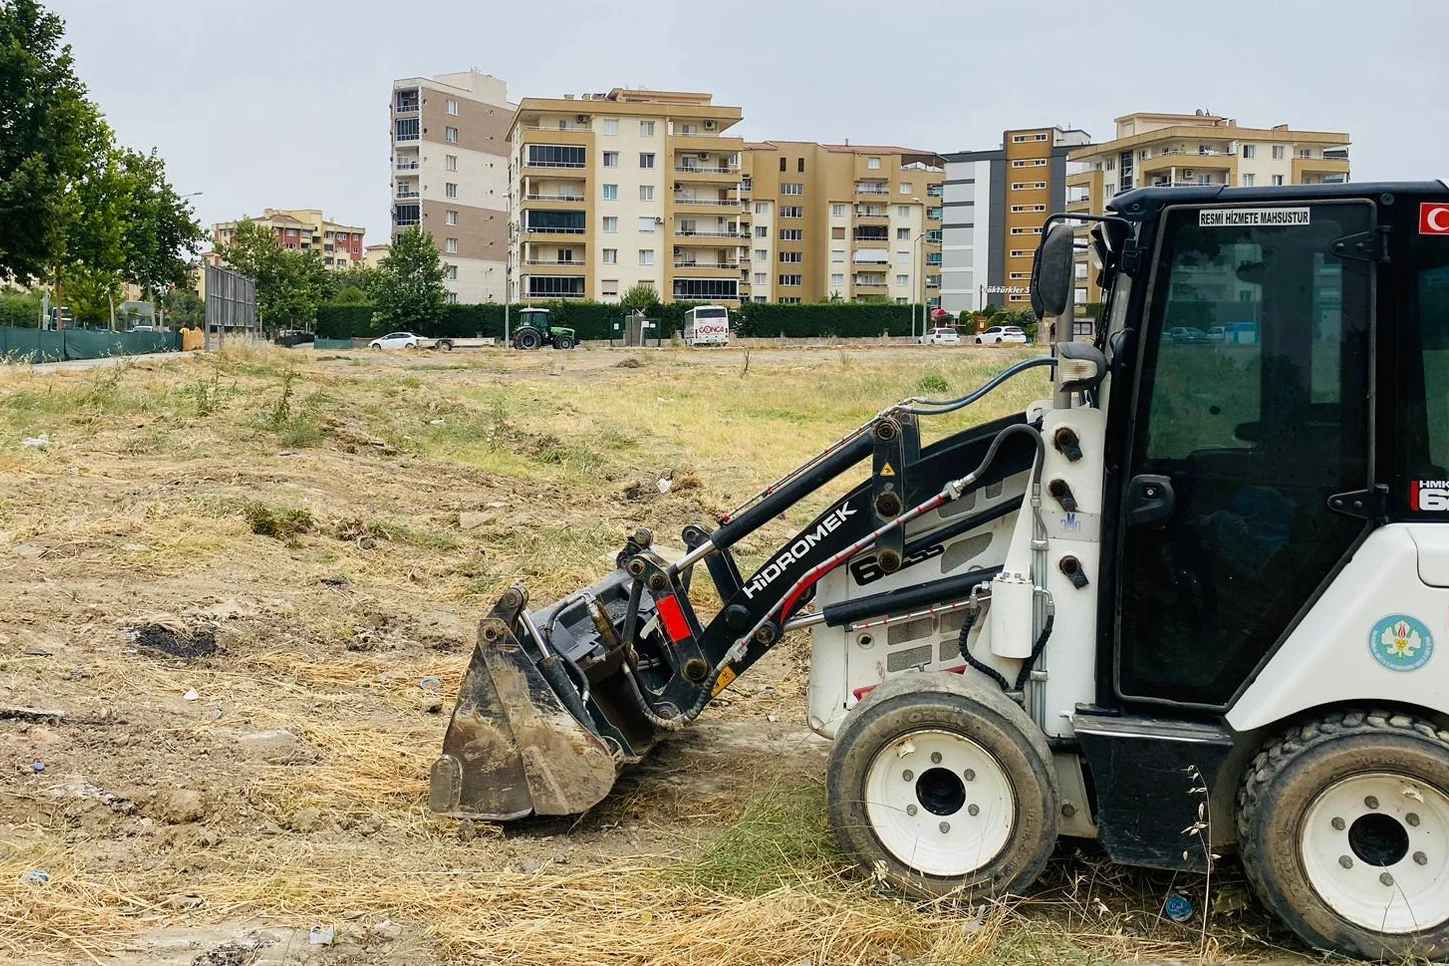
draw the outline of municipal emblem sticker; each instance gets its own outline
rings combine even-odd
[[[1408,615],[1391,615],[1378,621],[1373,627],[1369,636],[1369,650],[1378,663],[1389,670],[1403,672],[1415,671],[1427,664],[1433,654],[1434,642],[1432,634],[1424,623]]]

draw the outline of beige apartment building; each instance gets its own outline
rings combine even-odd
[[[362,265],[364,258],[364,228],[334,222],[326,218],[321,209],[283,209],[265,208],[262,216],[249,219],[275,232],[279,245],[285,248],[318,252],[327,268],[339,270]],[[227,244],[234,236],[238,221],[213,224],[212,239],[214,244]]]
[[[741,299],[765,302],[861,301],[884,298],[900,303],[939,304],[941,277],[941,226],[944,161],[933,152],[890,146],[764,141],[744,144],[741,171],[742,224],[749,241],[742,253]]]
[[[514,300],[573,298],[612,301],[639,282],[654,287],[662,299],[737,303],[741,297],[742,257],[749,238],[740,196],[742,140],[727,133],[742,117],[740,108],[715,105],[710,94],[616,88],[606,93],[521,100],[509,134],[508,292]]]
[[[445,283],[450,301],[472,303],[503,300],[506,291],[509,133],[515,107],[507,101],[506,83],[489,75],[472,71],[393,81],[390,110],[392,237],[412,226],[419,226],[435,240],[447,272]]]
[[[1193,114],[1136,113],[1117,118],[1114,140],[1081,148],[1068,155],[1066,210],[1102,214],[1106,203],[1122,191],[1151,186],[1225,186],[1254,187],[1338,183],[1350,180],[1349,137],[1348,133],[1296,130],[1283,123],[1269,128],[1242,128],[1235,119],[1200,111]],[[1099,301],[1101,297],[1083,254],[1077,262],[1076,305]]]

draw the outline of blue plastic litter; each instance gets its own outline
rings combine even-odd
[[[1194,914],[1194,908],[1192,904],[1186,897],[1179,895],[1173,895],[1167,901],[1165,911],[1168,918],[1175,922],[1182,923],[1192,918]]]

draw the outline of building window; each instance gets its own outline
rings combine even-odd
[[[1020,159],[1011,161],[1014,168],[1037,167],[1047,165],[1047,160],[1043,158],[1038,159]]]
[[[619,152],[615,151],[605,151],[603,154],[603,167],[610,168],[618,167],[619,159]]]
[[[754,213],[758,215],[767,215],[769,212],[769,202],[756,202],[754,205]]]
[[[1013,272],[1008,274],[1011,280],[1030,280],[1030,272]]]
[[[908,250],[906,251],[896,251],[896,264],[911,264],[912,260],[912,252]]]
[[[896,285],[901,287],[908,286],[910,283],[909,275],[903,274],[898,274],[896,277]]]
[[[617,136],[619,132],[619,123],[617,118],[607,118],[602,120],[601,125],[601,134],[609,136]]]
[[[769,235],[769,229],[765,226],[756,226],[754,229],[754,234],[756,238],[767,238]]]
[[[780,193],[783,195],[803,195],[803,191],[804,185],[799,183],[782,183],[780,186]]]
[[[843,240],[846,236],[846,229],[843,227],[833,227],[831,231],[832,233],[832,239]]]
[[[642,169],[651,169],[655,167],[655,154],[651,152],[641,152],[639,155],[639,167]]]
[[[617,200],[618,192],[618,188],[617,184],[602,184],[602,196],[603,200]]]
[[[753,275],[754,285],[766,285],[768,282],[768,277],[767,273],[760,272]]]
[[[805,159],[800,157],[797,161],[797,173],[804,173],[806,169],[805,166]]]
[[[780,240],[785,241],[798,241],[803,239],[803,230],[799,229],[782,229],[780,232]]]
[[[650,266],[654,264],[654,258],[655,252],[651,249],[641,249],[638,251],[639,265],[644,266]]]
[[[1113,196],[1117,193],[1116,189],[1117,187],[1116,183],[1106,183],[1104,187],[1104,192],[1107,197]]]
[[[1255,185],[1255,175],[1251,173],[1246,173],[1242,175],[1241,185],[1245,187],[1251,187]]]
[[[896,228],[896,236],[897,240],[904,241],[910,241],[911,233],[909,228]]]
[[[1281,145],[1273,145],[1271,151],[1273,161],[1274,160],[1283,160],[1285,157],[1285,147]]]
[[[605,233],[616,233],[618,230],[618,220],[617,216],[605,216],[602,220],[602,231]]]
[[[846,210],[847,206],[844,204],[832,204],[831,209],[831,216],[837,218],[841,218],[846,216]]]
[[[779,252],[779,261],[782,263],[803,263],[803,252]]]
[[[640,216],[637,221],[637,231],[645,233],[653,233],[655,229],[656,219],[651,216]]]
[[[451,116],[458,116],[458,101],[449,98],[446,102],[446,113]]]
[[[833,286],[844,285],[844,273],[836,273],[830,275],[830,284]]]
[[[641,185],[639,188],[639,199],[642,201],[652,201],[654,198],[654,185]]]
[[[458,223],[458,210],[447,210],[445,213],[445,222],[447,226],[456,226]]]
[[[1037,212],[1044,212],[1047,206],[1040,204],[1033,205],[1015,205],[1011,206],[1012,213]]]
[[[419,140],[420,122],[418,118],[398,119],[395,123],[395,139],[400,142],[405,141],[414,141]]]
[[[586,167],[586,148],[580,146],[546,145],[530,144],[527,162],[529,166],[581,168]]]
[[[1254,159],[1256,155],[1256,145],[1252,144],[1244,144],[1242,148],[1242,157],[1245,159]]]
[[[445,155],[445,170],[450,172],[458,170],[458,160],[457,156],[451,155]]]
[[[1017,258],[1033,258],[1035,254],[1033,250],[1024,250],[1019,249],[1015,250],[1010,250],[1010,257]]]
[[[450,126],[445,128],[445,140],[449,143],[458,143],[458,129]]]
[[[787,218],[803,218],[803,208],[799,206],[781,206],[780,215],[782,219]]]
[[[1012,190],[1044,190],[1047,186],[1046,182],[1016,182],[1011,185]]]
[[[1284,176],[1280,174],[1272,175],[1272,184],[1275,186],[1280,186],[1284,184]]]
[[[868,170],[879,170],[881,166],[881,159],[878,157],[869,157],[867,163]]]
[[[448,198],[456,198],[458,195],[458,185],[455,183],[445,183],[445,196]]]
[[[601,297],[617,297],[619,293],[619,281],[616,279],[603,279],[601,282]]]
[[[1041,235],[1041,227],[1014,227],[1009,231],[1013,235]]]
[[[844,263],[846,252],[843,250],[832,250],[831,255],[831,262],[837,264]]]
[[[607,248],[602,250],[602,262],[605,264],[617,264],[618,258],[618,250]]]
[[[803,276],[799,274],[782,274],[778,277],[780,286],[797,287],[803,285]]]
[[[454,238],[447,238],[445,242],[445,251],[450,254],[454,254],[458,252],[458,239]]]
[[[458,276],[458,266],[455,264],[448,264],[446,267],[445,278],[448,280],[457,280]]]
[[[655,130],[655,122],[651,120],[640,122],[640,135],[646,137],[653,137]]]
[[[912,216],[912,210],[911,206],[905,205],[897,205],[897,214],[899,218],[908,219]]]
[[[783,173],[787,171],[787,160],[784,156],[779,159],[779,171]]]
[[[459,300],[458,293],[450,291],[446,293],[446,301],[450,304],[457,304]]]

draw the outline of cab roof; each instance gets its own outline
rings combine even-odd
[[[1334,184],[1233,187],[1214,185],[1134,188],[1115,196],[1107,205],[1108,211],[1134,221],[1150,217],[1168,204],[1198,204],[1210,202],[1235,203],[1270,203],[1348,199],[1376,199],[1385,194],[1427,195],[1449,198],[1449,184],[1439,181],[1367,182],[1347,182]]]

